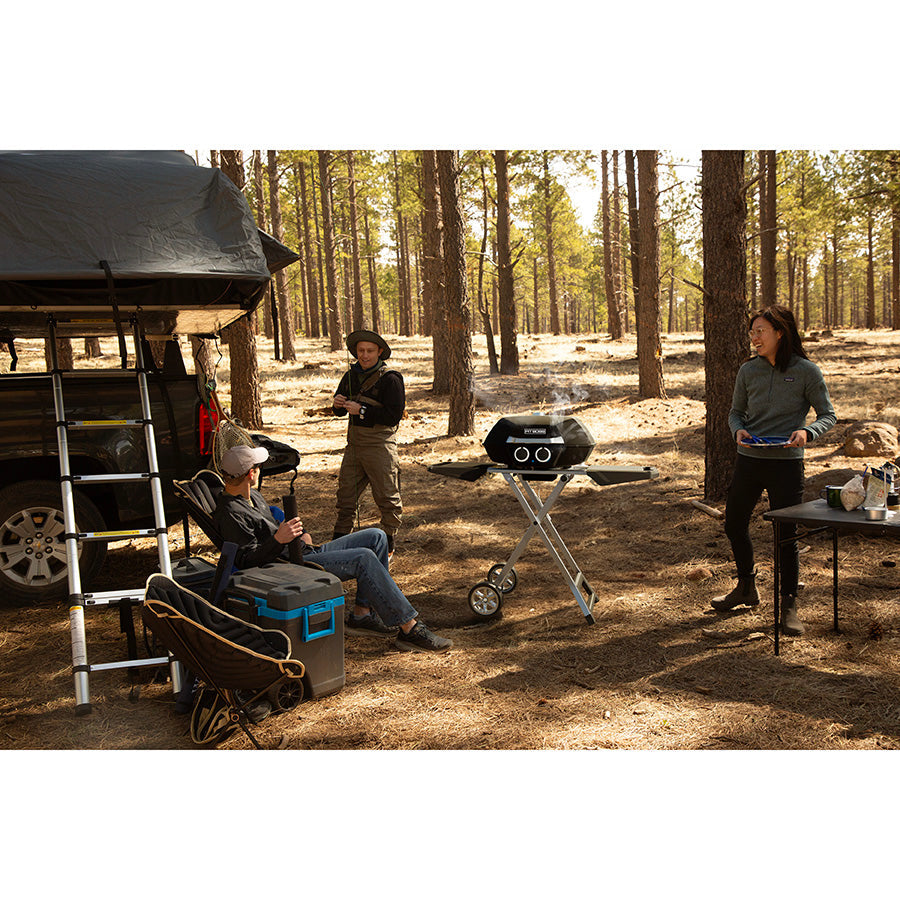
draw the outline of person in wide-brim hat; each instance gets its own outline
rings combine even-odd
[[[357,358],[356,347],[360,341],[367,341],[373,343],[381,349],[380,359],[385,360],[389,358],[391,354],[391,348],[383,338],[375,332],[368,330],[357,330],[348,335],[346,343],[348,350],[354,358]]]

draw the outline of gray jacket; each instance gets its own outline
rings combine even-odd
[[[808,360],[793,354],[787,369],[783,372],[761,357],[755,357],[742,365],[737,376],[729,418],[729,425],[733,437],[741,427],[756,437],[787,437],[800,428],[807,430],[810,442],[828,431],[836,422],[835,412],[820,369]],[[738,453],[747,456],[772,459],[786,459],[803,458],[804,448],[761,448],[738,445]],[[816,419],[807,425],[806,419],[811,407],[816,411]]]

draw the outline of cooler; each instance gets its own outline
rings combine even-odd
[[[261,627],[284,631],[291,640],[291,657],[303,662],[306,669],[305,686],[308,697],[316,698],[339,691],[345,683],[344,658],[344,593],[340,580],[333,575],[317,568],[279,562],[236,572],[225,590],[223,604],[225,611]]]

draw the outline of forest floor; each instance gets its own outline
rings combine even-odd
[[[521,375],[490,376],[483,337],[476,338],[478,405],[474,436],[448,438],[445,400],[431,396],[430,339],[393,338],[393,363],[406,377],[408,407],[400,432],[404,517],[391,573],[432,630],[454,639],[452,651],[437,655],[397,652],[388,640],[345,636],[345,688],[267,719],[255,730],[263,746],[291,749],[867,749],[900,747],[900,545],[881,540],[841,539],[841,634],[832,630],[830,541],[816,536],[801,544],[801,613],[808,632],[800,639],[782,638],[780,656],[773,655],[771,531],[761,502],[752,526],[764,602],[755,610],[716,615],[708,600],[732,586],[733,564],[721,521],[690,504],[703,496],[703,343],[700,334],[667,335],[663,340],[666,399],[639,400],[634,340],[612,342],[604,335],[520,337]],[[188,717],[174,713],[170,687],[143,674],[134,686],[120,669],[91,675],[92,715],[75,718],[68,619],[64,605],[0,609],[0,749],[191,749]],[[523,511],[501,476],[487,476],[471,484],[429,473],[428,466],[443,461],[486,460],[481,440],[502,415],[554,411],[577,415],[597,438],[589,464],[655,466],[659,479],[599,488],[586,479],[573,479],[552,513],[555,525],[599,597],[590,627],[544,546],[535,538],[517,565],[518,586],[503,598],[502,617],[484,620],[469,610],[467,594],[494,564],[505,561],[526,529]],[[274,362],[271,342],[259,342],[265,432],[296,447],[302,455],[296,485],[304,524],[317,540],[327,540],[333,528],[335,486],[347,424],[323,412],[347,362],[346,352],[330,352],[324,340],[297,340],[298,363]],[[896,389],[900,333],[840,331],[806,346],[827,377],[839,424],[806,452],[810,499],[826,483],[881,459],[849,459],[840,452],[847,426],[862,419],[900,424]],[[156,568],[155,543],[137,540],[112,545],[97,589],[136,583]],[[115,611],[89,611],[87,618],[89,658],[97,660],[125,651]],[[268,479],[262,488],[272,499],[288,492],[289,474]],[[218,373],[220,397],[229,404],[227,346]],[[193,527],[192,550],[214,560],[211,543]],[[175,523],[170,536],[173,560],[185,555],[181,526]],[[219,745],[223,749],[248,748],[248,739],[239,731]],[[375,511],[368,496],[361,509],[361,525],[375,523]],[[116,365],[113,345],[104,363]]]

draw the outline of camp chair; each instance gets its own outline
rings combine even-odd
[[[218,549],[222,548],[223,538],[219,532],[213,517],[218,498],[224,489],[224,483],[219,475],[211,470],[204,469],[199,471],[189,480],[173,481],[174,492],[180,499],[186,512],[197,524]],[[190,556],[190,551],[187,524],[185,520],[186,555]]]
[[[260,746],[249,729],[248,705],[266,697],[280,710],[290,709],[302,700],[305,668],[302,662],[290,658],[291,644],[289,637],[281,631],[261,628],[222,611],[165,575],[157,573],[148,577],[141,615],[144,623],[179,662],[201,679],[207,689],[195,703],[191,726],[192,739],[199,744],[216,742],[239,726],[258,750]],[[242,692],[239,700],[236,691]]]

